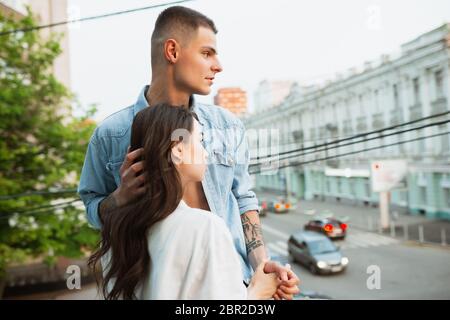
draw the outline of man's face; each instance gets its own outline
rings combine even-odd
[[[206,95],[210,93],[214,78],[217,73],[222,71],[222,67],[217,56],[216,37],[214,33],[211,29],[204,27],[199,27],[197,34],[192,37],[191,41],[180,49],[180,54],[179,59],[175,65],[175,77],[176,85],[192,94]]]

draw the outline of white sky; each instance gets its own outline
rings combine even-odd
[[[218,29],[217,44],[224,71],[217,76],[210,96],[196,97],[200,101],[211,103],[218,88],[228,86],[238,86],[246,90],[252,107],[254,90],[262,79],[278,80],[288,79],[299,80],[305,84],[325,78],[333,78],[336,72],[345,72],[348,68],[361,65],[366,61],[377,59],[382,54],[399,52],[400,45],[422,34],[450,21],[450,0],[323,0],[198,0],[181,4],[197,10],[214,20]],[[135,13],[86,22],[70,27],[70,43],[72,87],[83,106],[97,102],[99,111],[94,119],[101,120],[110,114],[134,103],[142,87],[150,82],[150,39],[156,17],[163,7]],[[90,16],[162,3],[169,1],[127,0],[69,0],[70,18]]]

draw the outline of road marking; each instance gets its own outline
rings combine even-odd
[[[288,252],[285,250],[281,248],[275,243],[270,243],[267,245],[270,251],[273,252],[278,253],[280,255],[284,256],[288,256]]]
[[[271,227],[270,227],[266,224],[267,225],[263,225],[262,228],[263,232],[266,231],[272,234],[277,236],[286,241],[289,239],[289,236],[284,233],[281,232]]]
[[[288,250],[288,244],[285,242],[281,241],[277,241],[277,245],[282,248],[287,252]]]
[[[364,248],[373,247],[384,245],[394,244],[399,242],[400,240],[389,237],[382,235],[377,234],[370,232],[361,231],[357,230],[351,230],[347,235],[345,240],[339,240],[335,242],[340,248],[345,250],[348,249]],[[267,225],[263,225],[263,230],[277,237],[282,239],[284,241],[276,241],[268,243],[267,245],[272,251],[284,256],[288,256],[288,246],[287,242],[290,236],[274,228]]]

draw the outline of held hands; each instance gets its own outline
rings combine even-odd
[[[137,160],[142,156],[143,152],[143,148],[137,149],[129,153],[130,148],[128,148],[126,157],[120,169],[121,182],[120,185],[113,193],[114,198],[116,202],[117,206],[122,206],[130,202],[135,199],[139,196],[145,193],[146,188],[144,184],[146,180],[146,174],[142,172],[144,163],[143,161],[135,162]]]
[[[287,264],[283,266],[277,262],[273,261],[266,261],[264,267],[264,272],[267,273],[276,275],[280,283],[276,291],[273,295],[274,300],[280,300],[284,299],[288,300],[292,300],[294,295],[300,292],[298,286],[300,283],[299,279],[291,269],[291,265]]]
[[[275,273],[264,273],[264,267],[268,260],[261,262],[257,268],[251,280],[249,287],[247,288],[248,292],[248,300],[267,300],[271,298],[276,293],[277,289],[281,282]]]

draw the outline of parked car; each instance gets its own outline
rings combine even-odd
[[[288,243],[288,251],[293,260],[306,267],[314,274],[333,273],[344,271],[349,263],[349,259],[345,257],[330,239],[323,234],[311,231],[300,231],[290,236]]]
[[[293,300],[311,300],[309,299],[318,300],[329,300],[333,299],[331,297],[327,295],[316,291],[310,290],[301,290],[300,288],[300,293],[294,295]]]
[[[284,198],[276,198],[278,199],[274,199],[268,202],[268,211],[276,213],[287,213],[292,207],[291,203],[286,201]]]
[[[305,230],[313,231],[317,232],[322,233],[331,239],[345,239],[348,227],[346,223],[334,218],[323,218],[321,219],[317,219],[309,221],[304,227]]]
[[[263,199],[259,199],[259,215],[262,216],[266,216],[268,209],[268,204],[267,200]]]

